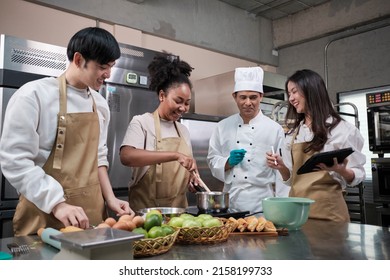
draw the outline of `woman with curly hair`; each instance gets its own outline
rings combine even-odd
[[[291,129],[286,136],[286,146],[284,152],[282,152],[283,158],[277,154],[267,153],[267,163],[271,168],[278,169],[287,185],[291,185],[289,196],[296,197],[307,197],[316,201],[311,206],[309,217],[314,218],[335,221],[350,221],[346,203],[343,197],[343,191],[347,185],[354,186],[363,181],[365,177],[364,166],[366,159],[362,151],[364,141],[358,129],[352,124],[342,119],[333,107],[324,82],[320,75],[311,70],[304,69],[296,72],[286,80],[286,89],[289,99],[289,105],[286,118]],[[354,149],[353,153],[340,163],[335,158],[332,167],[320,162],[317,171],[299,175],[297,173],[298,168],[315,153],[350,148]]]
[[[162,54],[155,57],[148,67],[150,78],[150,89],[156,91],[160,102],[158,108],[153,112],[135,116],[130,122],[120,149],[120,157],[122,164],[131,168],[132,176],[129,186],[129,201],[132,209],[137,210],[150,207],[188,207],[186,194],[190,179],[190,172],[197,171],[196,162],[192,155],[189,130],[177,120],[189,110],[191,97],[192,85],[189,77],[193,68],[186,62],[173,55]]]

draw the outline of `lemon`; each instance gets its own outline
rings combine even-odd
[[[153,226],[148,232],[148,237],[150,238],[154,238],[161,237],[165,236],[165,234],[162,227],[160,226]]]
[[[131,231],[134,233],[139,234],[143,234],[144,236],[144,238],[148,238],[148,234],[146,230],[144,228],[138,227],[140,228],[136,228]]]
[[[167,225],[162,224],[164,225],[162,225],[162,229],[163,231],[165,236],[168,235],[169,235],[175,232],[175,231],[171,226]]]
[[[162,213],[160,211],[156,209],[153,209],[151,210],[146,214],[145,219],[149,218],[147,217],[154,214],[155,214],[159,216],[161,223],[163,219]]]
[[[161,226],[162,222],[162,221],[158,215],[156,214],[152,214],[146,217],[146,218],[143,226],[146,231],[149,231],[152,227],[157,226]]]

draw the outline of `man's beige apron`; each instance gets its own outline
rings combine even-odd
[[[55,143],[47,161],[43,167],[46,173],[58,181],[63,187],[66,203],[82,207],[89,219],[90,225],[96,225],[102,221],[105,217],[105,206],[100,186],[98,175],[98,163],[97,156],[100,128],[95,102],[93,100],[93,112],[89,113],[76,113],[66,114],[67,108],[66,82],[64,73],[59,79],[60,88],[59,92],[60,98],[60,109],[58,117],[58,128]],[[14,232],[16,236],[35,234],[39,228],[51,227],[57,229],[64,227],[62,223],[51,214],[47,214],[40,210],[21,194],[13,220]]]
[[[143,208],[156,207],[175,207],[186,208],[188,205],[186,194],[190,175],[189,172],[176,161],[170,161],[172,162],[161,163],[151,166],[146,173],[138,183],[130,188],[129,193],[129,200],[131,208],[136,211]],[[177,137],[161,138],[161,133],[160,120],[157,109],[153,114],[154,118],[156,138],[156,151],[175,151],[190,156],[191,154],[190,150],[184,139],[181,135],[178,127],[174,123],[179,136]]]
[[[332,178],[327,171],[319,171],[298,175],[297,176],[297,171],[302,164],[312,156],[314,152],[305,153],[304,150],[308,144],[306,143],[293,143],[298,133],[299,129],[297,129],[291,143],[292,149],[292,159],[293,165],[292,178],[292,187],[289,194],[290,197],[304,197],[316,200],[310,207],[309,218],[329,220],[339,222],[349,222],[350,219],[346,203],[343,197],[342,189],[339,183]]]

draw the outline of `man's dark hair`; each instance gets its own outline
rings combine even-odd
[[[72,62],[75,52],[79,52],[84,58],[87,62],[91,60],[95,61],[100,64],[106,64],[110,62],[114,61],[119,58],[121,54],[119,46],[117,41],[113,35],[109,32],[101,28],[95,27],[89,27],[81,30],[74,34],[70,40],[68,44],[67,51],[67,56],[70,62],[71,60]]]

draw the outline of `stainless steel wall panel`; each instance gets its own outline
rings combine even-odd
[[[4,69],[37,74],[48,76],[58,76],[65,70],[67,65],[66,48],[49,44],[24,39],[2,34],[0,36],[0,69]]]

